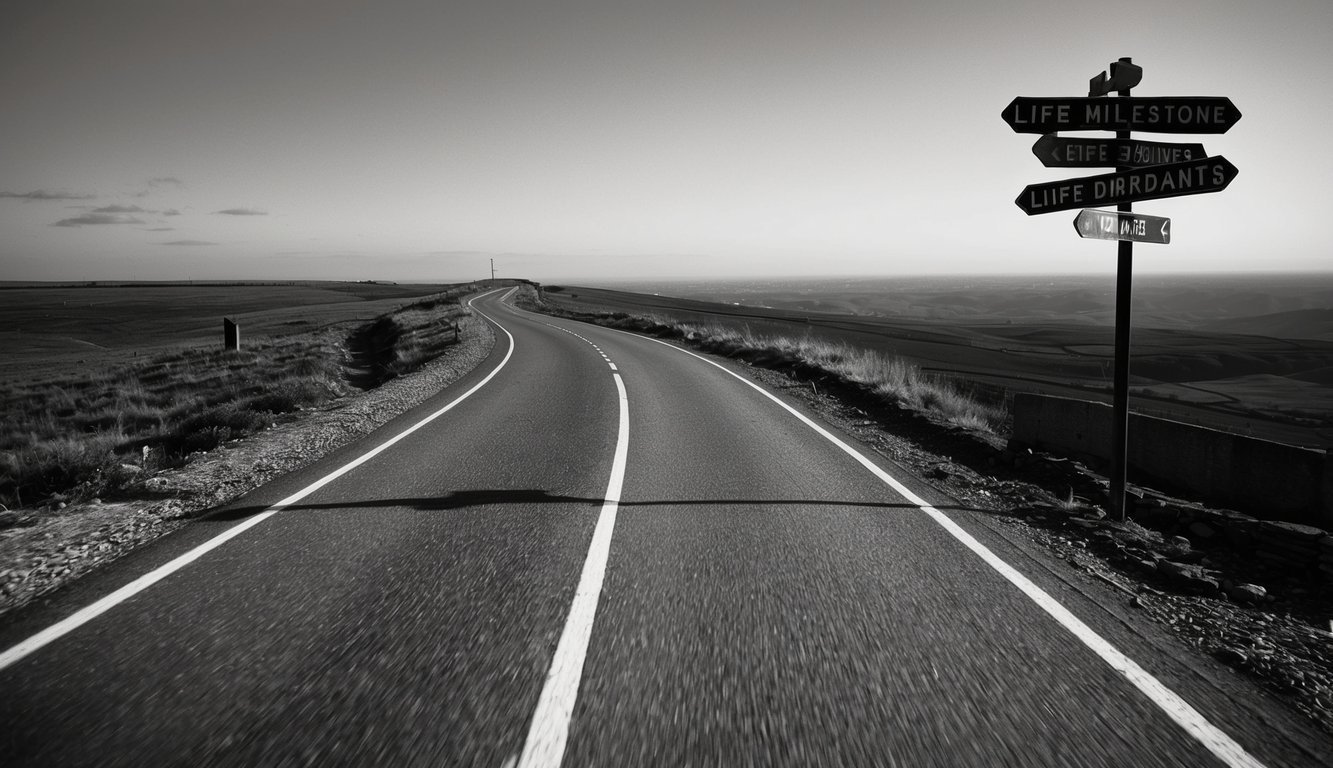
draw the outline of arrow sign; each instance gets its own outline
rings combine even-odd
[[[1133,213],[1085,209],[1080,212],[1074,221],[1074,226],[1080,237],[1107,240],[1124,240],[1137,242],[1170,244],[1169,218]]]
[[[1037,140],[1032,149],[1035,156],[1047,167],[1079,168],[1084,167],[1141,167],[1160,164],[1180,162],[1207,157],[1207,153],[1202,144],[1183,144],[1117,139],[1097,139],[1058,137],[1047,133]]]
[[[1201,134],[1225,133],[1242,115],[1228,97],[1064,97],[1056,98],[1016,97],[1002,112],[1001,118],[1017,133],[1032,133],[1095,130]]]
[[[1130,171],[1030,185],[1016,198],[1015,203],[1029,215],[1094,206],[1106,206],[1129,202],[1215,192],[1225,189],[1238,173],[1238,169],[1221,155],[1187,162],[1151,166]]]

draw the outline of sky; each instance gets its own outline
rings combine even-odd
[[[1328,271],[1333,265],[1327,238],[1333,153],[1326,147],[1333,103],[1325,94],[1333,45],[1333,3],[1328,0],[1004,1],[571,0],[454,2],[44,0],[5,3],[0,38],[0,280],[141,280],[290,279],[455,281],[498,275],[548,281],[868,275],[1114,273],[1116,244],[1077,237],[1073,210],[1027,217],[1013,202],[1025,185],[1110,171],[1044,168],[1030,150],[1037,135],[1015,133],[999,116],[1014,96],[1087,96],[1087,80],[1124,56],[1145,70],[1135,96],[1228,96],[1244,116],[1227,134],[1205,136],[1141,135],[1148,140],[1199,142],[1240,169],[1223,192],[1137,203],[1135,211],[1173,218],[1171,245],[1135,245],[1137,272]]]

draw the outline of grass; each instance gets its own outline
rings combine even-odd
[[[464,285],[383,315],[351,332],[334,328],[294,335],[244,338],[241,351],[194,347],[161,354],[128,365],[87,370],[79,376],[55,381],[12,382],[0,385],[0,504],[10,508],[115,494],[146,473],[184,463],[191,455],[269,428],[286,415],[309,408],[409,372],[444,352],[471,319],[458,301],[473,289]],[[375,327],[391,330],[389,344],[376,352],[385,363],[368,384],[350,351],[357,339]]]
[[[684,323],[679,325],[684,339],[703,349],[726,355],[754,357],[770,365],[791,365],[813,369],[828,374],[845,383],[861,386],[883,399],[901,407],[936,414],[951,424],[993,433],[1008,417],[1004,410],[975,401],[950,381],[922,373],[918,367],[898,357],[812,336],[758,335],[747,330],[723,326]]]
[[[240,352],[194,349],[158,356],[141,364],[61,382],[58,386],[14,385],[0,390],[6,413],[0,421],[0,503],[15,507],[55,498],[99,495],[141,472],[178,464],[192,452],[210,449],[227,440],[263,429],[278,416],[343,394],[336,340],[327,336],[315,343],[259,340]]]
[[[597,313],[578,317],[598,323],[681,340],[695,348],[726,356],[743,358],[755,364],[778,368],[793,368],[808,374],[819,374],[863,389],[893,405],[934,415],[953,425],[995,434],[1007,423],[1008,415],[1004,407],[983,403],[950,379],[924,374],[916,365],[895,356],[813,336],[765,335],[727,325],[680,322],[664,316],[634,316],[623,313]],[[563,312],[541,303],[534,288],[520,288],[519,301],[534,309],[559,314]]]

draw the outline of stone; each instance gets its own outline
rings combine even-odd
[[[1188,531],[1191,536],[1204,540],[1210,540],[1216,535],[1216,531],[1209,524],[1199,521],[1189,524]]]
[[[1157,562],[1157,569],[1165,575],[1169,577],[1174,577],[1183,576],[1188,570],[1189,566],[1175,561],[1164,559]]]
[[[1232,586],[1227,590],[1227,594],[1234,602],[1245,604],[1256,604],[1264,601],[1267,595],[1267,591],[1264,587],[1254,584],[1244,583]]]
[[[1228,646],[1224,646],[1214,651],[1214,657],[1220,661],[1230,666],[1242,666],[1248,659],[1247,655],[1242,651],[1236,648]]]
[[[1207,594],[1216,593],[1219,588],[1218,580],[1210,576],[1202,567],[1169,560],[1158,561],[1158,571],[1164,575],[1173,585],[1185,590]]]
[[[1263,521],[1259,527],[1261,537],[1266,536],[1317,540],[1327,535],[1322,529],[1310,526],[1280,521]]]

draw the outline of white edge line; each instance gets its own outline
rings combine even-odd
[[[1137,688],[1169,717],[1225,764],[1234,768],[1263,768],[1263,764],[1223,731],[1215,726],[1183,699],[1103,638],[1049,594],[982,544],[949,517],[932,506],[858,451],[770,392],[721,365],[700,355],[657,339],[614,329],[608,329],[654,342],[696,358],[715,367],[755,390],[787,411],[860,463],[911,503],[919,508],[1005,578]]]
[[[119,604],[195,561],[205,554],[264,521],[284,508],[294,504],[324,486],[374,457],[450,410],[484,386],[506,365],[514,351],[514,340],[507,330],[495,323],[509,340],[509,349],[499,365],[478,383],[451,402],[380,445],[272,506],[118,589],[51,626],[9,648],[0,655],[0,670],[5,668],[94,619]],[[469,308],[473,301],[490,295],[494,291],[469,299]],[[494,323],[493,319],[473,307],[478,314]]]
[[[517,768],[559,768],[562,762],[604,577],[626,469],[629,432],[628,400],[623,380],[619,374],[613,374],[619,397],[619,423],[616,447],[606,493],[575,595],[537,705]]]

